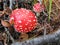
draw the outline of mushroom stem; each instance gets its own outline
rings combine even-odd
[[[37,12],[36,15],[38,18],[40,15],[40,13]]]
[[[21,32],[23,33],[20,34],[27,34],[25,33]]]

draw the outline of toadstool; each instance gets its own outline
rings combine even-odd
[[[16,9],[13,11],[12,12],[11,16],[10,14],[10,18],[9,22],[12,23],[12,20],[14,22],[14,26],[17,32],[27,33],[28,32],[32,31],[37,24],[37,19],[34,13],[30,10],[25,9],[23,8],[19,8],[21,9]]]
[[[35,3],[37,4],[34,4],[33,9],[35,12],[42,12],[44,9],[44,5],[39,3]]]
[[[37,13],[37,16],[40,15],[38,14],[44,10],[44,5],[39,3],[35,3],[37,4],[34,4],[33,9],[33,11]]]

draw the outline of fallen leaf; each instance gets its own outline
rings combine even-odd
[[[23,41],[28,39],[28,34],[24,33],[20,35],[19,40],[19,41]]]
[[[1,24],[5,27],[10,27],[11,26],[9,22],[4,20],[1,20]]]

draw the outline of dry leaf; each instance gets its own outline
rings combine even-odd
[[[14,20],[13,19],[10,23],[12,26],[14,24]]]
[[[10,27],[11,26],[9,22],[2,20],[1,19],[1,24],[5,27]]]
[[[10,15],[12,11],[9,7],[6,7],[6,9],[4,11],[5,14]]]
[[[20,35],[19,40],[19,41],[23,41],[28,39],[28,34],[24,33]]]

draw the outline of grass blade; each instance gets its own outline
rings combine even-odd
[[[50,17],[52,6],[52,0],[49,0],[49,9],[48,16],[49,14],[48,19],[49,23],[50,21]]]

